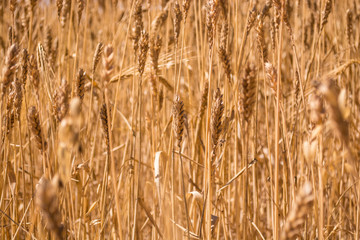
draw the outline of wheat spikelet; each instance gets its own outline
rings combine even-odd
[[[228,21],[223,21],[222,26],[221,24],[220,38],[220,42],[219,46],[227,51],[227,46],[229,31],[229,26],[227,22]]]
[[[58,38],[55,38],[54,44],[53,44],[54,46],[51,52],[52,54],[48,57],[50,57],[49,60],[52,65],[55,65],[57,56],[58,54],[59,42]]]
[[[142,30],[143,30],[142,10],[142,5],[141,0],[137,0],[135,1],[134,12],[134,21],[135,25],[134,25],[132,37],[133,41],[133,47],[135,54],[137,53],[138,45],[138,43],[140,39]]]
[[[286,240],[295,239],[299,232],[299,228],[301,228],[306,221],[306,217],[313,204],[314,199],[313,198],[312,185],[308,182],[306,182],[301,189],[296,199],[295,205],[293,206],[288,215],[286,221],[281,237],[282,240]]]
[[[80,68],[77,75],[76,86],[76,94],[80,99],[82,101],[84,97],[85,77],[86,73],[85,72],[82,68]]]
[[[325,8],[322,13],[322,15],[320,31],[322,31],[324,27],[328,21],[328,17],[332,10],[332,0],[327,0],[325,4]]]
[[[162,108],[164,100],[164,93],[162,88],[161,88],[158,95],[158,110],[159,112]]]
[[[345,120],[344,111],[341,110],[341,106],[339,103],[339,97],[340,91],[338,87],[333,79],[328,79],[321,83],[315,83],[315,87],[317,87],[319,92],[323,95],[325,99],[329,106],[328,110],[330,117],[330,124],[337,135],[346,145],[349,143],[349,133],[348,122]]]
[[[271,20],[270,25],[270,32],[271,44],[272,50],[275,50],[276,42],[276,27],[275,18]]]
[[[219,0],[219,5],[221,9],[222,14],[225,20],[227,19],[228,5],[228,1],[226,0]]]
[[[23,7],[25,8],[22,8],[21,16],[20,19],[21,25],[23,32],[27,32],[29,28],[29,12],[27,7]]]
[[[209,86],[208,82],[207,81],[204,85],[204,88],[202,92],[199,108],[198,112],[198,116],[201,120],[205,112],[207,105],[207,101]]]
[[[184,24],[185,23],[187,18],[189,9],[190,7],[191,0],[183,0],[182,6],[183,8]]]
[[[151,25],[151,31],[152,39],[155,34],[158,34],[158,32],[161,26],[163,26],[166,21],[166,20],[168,16],[168,11],[166,10],[164,10],[158,14],[152,22]]]
[[[69,88],[67,83],[66,80],[63,79],[60,86],[54,91],[53,98],[54,102],[53,103],[53,113],[55,116],[58,122],[59,122],[64,118],[68,111],[69,105],[69,98],[68,100],[69,92]]]
[[[289,13],[286,9],[285,7],[284,12],[283,20],[284,22],[286,27],[291,39],[293,45],[295,44],[294,42],[293,35],[293,31],[290,23],[289,16],[288,17]]]
[[[271,0],[267,0],[261,12],[261,18],[265,18],[269,13],[269,9],[270,10],[272,6],[272,2]]]
[[[38,112],[35,106],[32,106],[28,108],[28,120],[30,129],[35,138],[35,143],[38,149],[42,152],[45,150],[47,144],[46,143],[44,139],[43,141],[43,136],[42,134],[39,116]]]
[[[142,76],[144,72],[145,69],[145,65],[147,57],[147,53],[149,48],[149,36],[147,32],[145,31],[143,31],[141,35],[141,38],[139,44],[139,48],[138,67],[138,71],[140,76]]]
[[[297,108],[298,106],[300,94],[300,77],[298,71],[296,71],[295,74],[294,88],[295,92],[294,91],[295,97],[295,107]]]
[[[54,233],[57,239],[64,239],[62,235],[63,235],[64,225],[63,227],[61,214],[59,210],[59,201],[57,195],[58,188],[62,186],[62,184],[58,178],[55,176],[51,182],[44,177],[42,177],[36,186],[35,197],[35,203],[40,210],[43,219],[47,230]]]
[[[257,13],[256,9],[255,8],[255,7],[250,11],[249,15],[246,28],[246,30],[247,28],[246,33],[249,34],[251,30],[254,25],[256,19]]]
[[[180,6],[178,2],[175,2],[173,9],[174,14],[174,18],[173,22],[174,26],[174,32],[175,46],[179,45],[178,44],[178,39],[180,34],[181,22],[183,18],[183,15],[181,11]]]
[[[214,158],[215,154],[218,144],[220,135],[222,131],[222,120],[224,109],[223,96],[219,88],[218,87],[213,98],[213,104],[211,110],[210,129],[211,133],[212,147],[212,154]]]
[[[7,89],[11,82],[17,66],[18,58],[18,48],[17,44],[13,44],[8,48],[5,59],[5,63],[3,67],[2,74],[2,95],[4,95],[6,93]]]
[[[351,40],[353,32],[353,15],[351,10],[349,8],[346,13],[346,24],[347,28],[346,29],[347,40],[349,45],[351,45]]]
[[[182,142],[184,126],[184,120],[185,122],[184,115],[184,105],[182,101],[178,95],[176,95],[172,106],[172,113],[173,119],[172,126],[174,133],[174,135],[177,140],[177,146],[180,148]]]
[[[151,38],[150,43],[150,50],[149,54],[150,54],[151,65],[154,73],[157,75],[159,71],[158,68],[158,62],[161,48],[162,44],[162,38],[158,35],[155,37]]]
[[[156,80],[156,75],[152,72],[151,72],[149,77],[149,81],[151,90],[152,96],[156,98],[158,94],[158,92]]]
[[[221,34],[219,47],[218,51],[219,57],[221,61],[223,67],[225,71],[227,78],[230,83],[231,80],[231,70],[230,57],[228,52],[227,51],[227,47],[228,29],[228,24],[225,22],[224,22],[221,28]]]
[[[37,61],[34,55],[33,54],[30,56],[29,63],[29,77],[30,83],[35,87],[33,88],[38,89],[39,87],[40,79],[40,75],[38,67]]]
[[[56,0],[56,4],[57,8],[58,19],[60,20],[61,13],[63,5],[63,0]]]
[[[223,47],[219,47],[218,53],[223,67],[225,71],[227,78],[230,83],[231,80],[231,72],[230,57],[226,51]]]
[[[14,102],[15,118],[19,120],[20,118],[21,109],[23,98],[22,87],[22,83],[20,79],[16,78],[14,82],[13,82]]]
[[[267,60],[267,48],[265,42],[263,24],[263,20],[259,14],[258,19],[258,23],[256,27],[256,33],[257,45],[258,51],[261,57],[264,61],[265,63]]]
[[[12,13],[13,15],[17,6],[17,0],[10,0],[9,3],[9,8]]]
[[[275,68],[270,62],[266,62],[265,64],[266,80],[268,85],[270,86],[274,93],[276,93],[277,87],[277,83],[276,85],[277,79],[277,72]]]
[[[25,49],[22,50],[20,65],[21,67],[21,77],[20,77],[22,84],[24,88],[25,89],[27,77],[28,72],[28,68],[29,62],[28,64],[29,59],[27,50]]]
[[[100,117],[103,130],[105,141],[107,147],[107,151],[109,155],[110,153],[110,142],[108,124],[108,120],[107,105],[105,104],[103,104],[100,110]],[[109,111],[111,112],[110,108],[109,106]],[[108,115],[111,116],[111,113]]]
[[[272,0],[274,8],[275,8],[275,15],[273,20],[274,28],[274,33],[276,33],[278,31],[280,22],[281,14],[281,1],[279,0]]]
[[[15,117],[14,109],[13,109],[15,94],[12,92],[8,95],[6,105],[6,109],[5,113],[3,117],[3,123],[2,128],[3,126],[2,132],[5,134],[3,135],[2,133],[2,143],[4,142],[5,138],[5,137],[9,135],[13,127],[14,127]]]
[[[104,52],[103,50],[104,55],[103,60],[103,68],[104,66],[103,75],[103,80],[106,86],[108,85],[111,78],[111,76],[113,72],[114,66],[113,67],[114,62],[113,58],[114,56],[114,52],[113,48],[111,44],[109,44],[104,47]]]
[[[71,5],[71,0],[63,0],[61,11],[60,18],[61,27],[64,28],[70,11]]]
[[[94,75],[96,69],[101,57],[103,50],[103,45],[100,41],[97,45],[93,58],[92,65],[92,74]]]
[[[322,124],[322,116],[324,112],[323,99],[318,96],[317,94],[313,94],[309,96],[309,103],[310,115],[310,119],[311,123],[315,125],[319,125]]]
[[[26,4],[29,9],[33,12],[34,12],[34,10],[37,4],[38,0],[26,0]]]
[[[244,120],[248,123],[253,112],[253,108],[256,100],[255,98],[256,86],[256,73],[255,66],[252,64],[248,64],[245,69],[245,71],[244,75],[242,79],[242,87],[240,97],[240,112],[243,116]]]
[[[15,38],[15,34],[13,29],[11,25],[8,29],[8,40],[11,46],[12,43],[13,45],[13,33]]]
[[[77,0],[77,6],[78,12],[77,10],[78,18],[78,26],[80,23],[83,11],[85,7],[85,0]]]
[[[206,24],[208,37],[209,49],[209,53],[213,52],[212,51],[213,46],[214,42],[215,32],[217,18],[218,8],[218,0],[209,0],[207,3],[207,7]]]
[[[46,29],[46,35],[44,44],[45,46],[45,51],[47,54],[47,56],[51,56],[52,54],[52,39],[53,41],[52,37],[51,30],[48,26]]]

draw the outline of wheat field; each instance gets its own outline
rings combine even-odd
[[[360,2],[356,0],[333,1],[328,0],[40,0],[1,0],[0,5],[0,68],[1,106],[0,123],[0,239],[167,239],[171,240],[190,239],[281,239],[360,239],[360,58]]]

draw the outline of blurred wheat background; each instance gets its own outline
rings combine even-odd
[[[360,239],[360,186],[359,182],[360,128],[360,2],[356,0],[333,1],[329,0],[143,0],[2,0],[0,4],[0,57],[1,101],[0,130],[0,239],[277,239]]]

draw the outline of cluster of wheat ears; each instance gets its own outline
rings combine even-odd
[[[4,0],[0,4],[0,130],[0,239],[292,239],[360,239],[360,82],[360,2],[356,0],[333,1],[328,0],[96,0]]]

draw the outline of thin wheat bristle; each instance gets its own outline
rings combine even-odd
[[[174,133],[175,137],[177,140],[177,146],[180,148],[182,141],[183,137],[184,123],[185,119],[184,118],[184,106],[183,102],[178,95],[176,95],[174,101],[173,100],[172,113],[173,119],[172,126]]]

